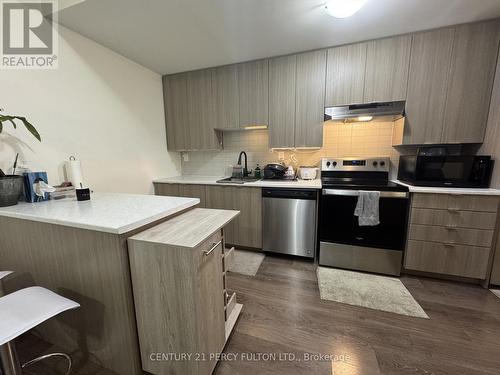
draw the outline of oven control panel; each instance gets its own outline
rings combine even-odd
[[[368,171],[385,172],[389,172],[390,164],[390,158],[386,157],[378,157],[374,158],[322,158],[321,163],[321,171]]]

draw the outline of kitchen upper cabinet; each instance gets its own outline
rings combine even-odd
[[[325,91],[325,82],[327,54],[326,50],[321,50],[297,55],[296,90],[295,134],[295,147],[323,147],[323,134]]]
[[[413,37],[406,107],[406,115],[403,139],[403,144],[433,144],[440,143],[443,129],[446,99],[452,53],[455,28],[451,27],[428,32],[416,33]]]
[[[186,149],[187,143],[188,117],[187,90],[187,74],[176,74],[176,75],[163,76],[163,82],[164,102],[166,125],[167,141],[168,150],[182,150]]]
[[[410,34],[401,36],[371,41],[367,43],[366,66],[363,103],[394,101],[406,100],[408,77],[412,36]]]
[[[367,54],[367,43],[358,43],[329,49],[328,48],[327,59],[326,88],[326,97],[325,106],[334,106],[354,104],[363,102],[365,69]]]
[[[269,88],[270,92],[269,101],[270,105],[269,112],[270,119],[269,126],[269,147],[274,148],[299,147],[321,147],[323,138],[324,105],[326,62],[326,50],[281,57],[270,60]]]
[[[448,86],[444,120],[444,127],[442,139],[442,143],[479,143],[483,142],[486,127],[488,112],[493,84],[498,51],[500,23],[497,19],[493,21],[461,25],[456,27],[451,62],[450,77]]]
[[[214,80],[216,107],[216,120],[215,127],[219,129],[239,129],[239,97],[238,74],[238,69],[237,65],[229,65],[216,68],[214,74]]]
[[[269,121],[269,80],[268,59],[244,63],[237,65],[238,73],[239,97],[239,121],[240,127],[255,125],[267,125]]]
[[[214,69],[206,69],[187,73],[188,117],[188,143],[189,149],[200,150],[204,150],[217,149],[221,147],[215,129],[215,98],[213,94],[213,73]]]
[[[275,58],[269,60],[269,148],[280,148],[293,147],[295,143],[296,88],[297,59],[297,55],[292,55]]]

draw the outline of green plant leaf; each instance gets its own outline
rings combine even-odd
[[[34,126],[30,123],[29,123],[25,117],[16,117],[21,121],[22,121],[27,130],[39,141],[41,142],[41,137],[40,135]]]

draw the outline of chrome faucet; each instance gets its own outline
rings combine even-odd
[[[243,177],[247,177],[250,173],[248,170],[247,161],[247,155],[245,151],[241,151],[238,158],[237,164],[241,166],[242,160],[242,155],[244,155],[245,159],[245,163],[243,169]]]

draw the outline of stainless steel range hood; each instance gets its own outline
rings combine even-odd
[[[343,120],[347,122],[364,121],[394,121],[404,117],[405,101],[394,101],[392,102],[387,102],[371,103],[342,106],[326,107],[324,117],[325,121],[332,120]]]

